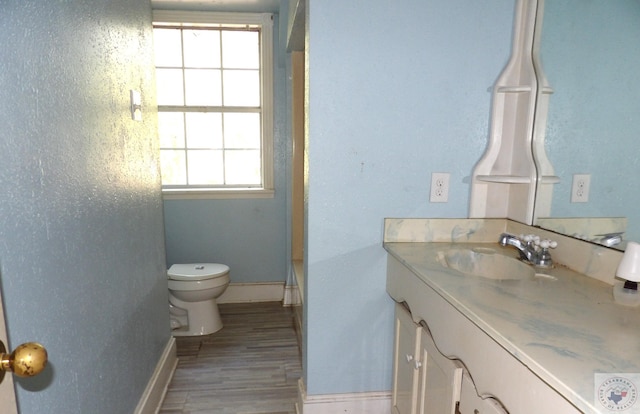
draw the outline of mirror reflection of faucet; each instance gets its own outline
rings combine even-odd
[[[599,234],[595,235],[600,238],[595,241],[597,242],[604,245],[608,247],[614,246],[620,244],[622,241],[622,236],[624,232],[614,232],[616,233]]]
[[[506,233],[502,233],[498,241],[501,246],[513,246],[518,250],[521,260],[538,267],[551,267],[553,263],[549,249],[557,247],[557,242],[546,239],[541,240],[539,236],[531,235],[522,235],[519,237]]]
[[[624,232],[610,232],[612,233],[596,234],[592,236],[588,236],[581,234],[575,233],[571,235],[571,237],[603,245],[609,247],[620,245],[623,241],[623,236]]]

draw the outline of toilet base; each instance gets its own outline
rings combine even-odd
[[[172,330],[172,336],[200,336],[214,333],[222,329],[223,325],[217,304],[215,299],[208,300],[200,302],[184,302],[174,297],[170,299],[174,306],[186,310],[188,325]]]

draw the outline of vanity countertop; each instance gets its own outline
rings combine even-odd
[[[496,280],[466,275],[443,266],[438,259],[438,253],[453,248],[490,248],[510,255],[518,253],[513,249],[501,247],[496,243],[389,242],[383,244],[387,251],[409,269],[420,279],[541,379],[586,413],[599,413],[594,397],[594,373],[640,373],[640,309],[614,304],[611,285],[560,266],[540,272],[553,277],[533,277],[523,280]]]

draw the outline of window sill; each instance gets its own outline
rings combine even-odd
[[[221,189],[211,190],[195,189],[191,190],[185,189],[162,189],[163,200],[204,199],[259,199],[274,198],[275,192],[273,189]]]

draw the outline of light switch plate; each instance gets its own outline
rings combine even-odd
[[[142,121],[141,95],[140,91],[134,90],[130,90],[130,107],[132,119],[135,121]]]

